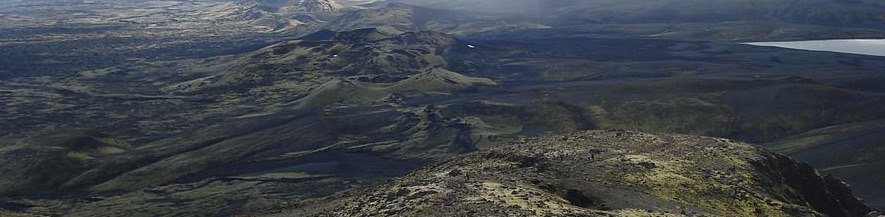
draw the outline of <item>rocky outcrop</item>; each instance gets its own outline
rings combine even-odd
[[[850,191],[842,182],[832,177],[822,177],[808,165],[796,162],[786,157],[746,144],[724,139],[694,136],[613,131],[587,131],[528,139],[507,145],[455,158],[443,163],[430,166],[371,190],[355,191],[297,206],[280,214],[284,216],[357,216],[380,215],[429,216],[455,215],[474,216],[621,216],[654,215],[762,216],[863,216],[870,212]]]
[[[301,0],[298,4],[298,6],[309,12],[335,12],[341,9],[343,7],[334,1],[330,0]]]
[[[762,183],[765,184],[786,184],[790,189],[796,193],[798,197],[789,199],[799,202],[805,200],[810,207],[819,212],[833,217],[842,216],[862,216],[872,211],[854,196],[847,184],[832,175],[822,176],[812,167],[807,164],[799,162],[782,155],[771,153],[765,153],[767,160],[753,162],[754,166],[768,176],[768,181],[774,181],[774,183]]]

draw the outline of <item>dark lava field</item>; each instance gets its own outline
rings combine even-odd
[[[0,216],[661,216],[875,216],[885,203],[885,57],[755,46],[746,42],[885,38],[885,3],[871,0],[393,0],[195,0],[184,1],[84,0],[0,0]]]

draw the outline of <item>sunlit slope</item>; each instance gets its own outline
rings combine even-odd
[[[189,95],[198,94],[218,94],[239,95],[244,93],[249,96],[246,100],[265,102],[306,104],[302,106],[320,106],[342,101],[367,102],[380,101],[394,94],[403,95],[451,93],[478,88],[494,86],[495,82],[488,79],[467,76],[445,68],[464,63],[452,61],[454,58],[476,56],[466,42],[438,32],[421,31],[396,34],[373,28],[342,32],[321,31],[305,36],[300,39],[278,43],[247,54],[235,57],[218,64],[228,66],[225,70],[212,73],[187,81],[167,85],[163,90],[172,93]]]
[[[342,14],[323,27],[336,30],[350,30],[364,28],[377,28],[392,32],[404,32],[424,30],[428,30],[460,35],[476,35],[491,34],[521,30],[540,29],[551,28],[537,19],[509,14],[496,14],[470,11],[438,9],[393,2],[382,7],[351,11]]]

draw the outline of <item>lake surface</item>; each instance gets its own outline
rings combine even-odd
[[[802,41],[778,42],[762,42],[744,43],[750,45],[780,47],[793,49],[819,51],[827,51],[845,53],[879,56],[885,56],[885,39],[841,39],[839,40],[824,40]]]

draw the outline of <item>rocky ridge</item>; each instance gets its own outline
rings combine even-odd
[[[449,161],[429,166],[370,190],[357,190],[326,199],[301,204],[272,216],[364,216],[383,215],[406,216],[624,216],[861,216],[875,215],[855,197],[844,183],[830,176],[823,177],[808,165],[749,144],[717,138],[668,134],[650,134],[626,131],[584,131],[528,139],[454,158]]]

